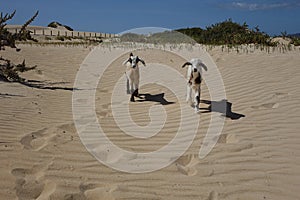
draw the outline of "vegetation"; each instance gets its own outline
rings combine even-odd
[[[210,26],[206,27],[206,29],[196,28],[192,28],[180,29],[176,30],[191,37],[197,42],[199,43],[211,45],[234,45],[249,44],[253,43],[254,44],[259,44],[273,46],[276,44],[272,43],[269,35],[260,31],[258,25],[253,29],[249,29],[249,26],[245,23],[241,25],[232,21],[231,19],[230,19],[223,22],[214,24]]]
[[[284,40],[286,38],[288,34],[287,33],[286,31],[282,32],[281,31],[281,36]]]
[[[299,38],[300,38],[300,33],[295,33],[297,34],[291,34],[287,35],[292,38],[294,37]]]
[[[291,44],[295,45],[296,46],[300,46],[300,37],[291,37],[292,41]]]
[[[56,36],[56,39],[61,41],[70,40],[71,42],[72,38],[71,36]]]
[[[214,24],[203,29],[195,27],[196,28],[190,28],[180,29],[173,31],[168,31],[146,35],[132,33],[128,33],[121,35],[120,40],[123,42],[129,42],[152,43],[156,44],[159,43],[194,43],[196,42],[201,44],[210,45],[226,45],[229,47],[245,44],[250,44],[266,46],[275,46],[278,44],[276,42],[272,42],[272,38],[268,34],[261,32],[258,26],[251,29],[249,27],[246,23],[240,24],[234,22],[230,19]],[[288,37],[292,39],[292,44],[296,46],[300,44],[300,39],[297,37],[290,37],[286,32],[282,32],[282,37],[286,38]]]
[[[147,41],[146,36],[147,38],[147,36],[139,34],[131,33],[124,33],[126,34],[122,34],[120,38],[121,41],[124,42],[140,42],[142,43]]]
[[[123,42],[131,42],[150,43],[156,44],[177,43],[194,43],[194,40],[187,36],[183,34],[176,31],[163,31],[165,32],[160,32],[147,35],[131,33],[126,33],[122,35],[121,34],[120,40]]]
[[[74,30],[69,26],[65,25],[60,24],[62,23],[56,22],[50,22],[52,23],[48,24],[48,27],[57,28],[59,26],[65,27],[67,30],[72,31]]]
[[[26,30],[26,27],[37,17],[38,13],[38,12],[34,13],[36,14],[24,24],[21,29],[18,33],[12,33],[7,30],[6,26],[6,22],[12,19],[17,11],[15,11],[11,14],[7,14],[3,15],[2,11],[0,17],[0,51],[6,50],[5,49],[5,47],[15,48],[17,52],[18,51],[22,50],[18,48],[16,46],[16,41],[22,41],[31,40],[37,42],[35,41],[38,41],[31,37],[30,32],[31,31]],[[2,81],[13,82],[11,81],[18,82],[23,82],[26,80],[19,76],[19,72],[23,72],[31,70],[37,67],[35,66],[31,67],[27,67],[25,63],[25,59],[21,64],[13,64],[11,61],[0,56],[0,80]]]

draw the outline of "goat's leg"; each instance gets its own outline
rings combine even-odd
[[[132,89],[130,101],[133,102],[136,100],[133,98],[138,96],[138,86],[136,78],[136,76],[133,76],[132,85],[131,87]]]
[[[195,108],[194,106],[195,112],[199,112],[200,110],[199,106],[200,102],[200,85],[199,88],[198,87],[195,91]]]
[[[129,85],[127,93],[131,94],[130,102],[131,101],[132,102],[136,101],[134,100],[134,96],[133,93],[134,95],[133,81],[131,77],[128,77],[127,79],[128,87]]]
[[[139,97],[138,89],[136,89],[132,92],[131,96],[130,101],[135,102],[134,96],[135,97]]]
[[[140,75],[139,72],[139,68],[137,68],[136,71],[134,79],[134,81],[135,93],[134,91],[135,95],[133,96],[139,97],[139,90],[138,92],[139,86]]]
[[[139,97],[139,90],[138,92],[139,84],[139,80],[135,80],[134,87],[135,88],[134,92],[133,92],[135,97]]]
[[[131,94],[129,80],[127,76],[126,78],[126,90],[127,94]]]
[[[129,83],[129,91],[131,95],[134,91],[133,84],[133,80],[130,78],[128,79]]]
[[[130,101],[134,102],[134,100],[135,102],[134,97],[139,97],[138,88],[138,83],[134,83],[134,85],[135,89],[131,95],[131,97]]]
[[[133,82],[132,80],[130,85],[132,86],[130,86],[131,90],[131,96],[130,100],[131,102],[135,102],[134,96],[136,95],[136,90],[134,90],[133,86]]]
[[[134,96],[134,92],[133,94],[132,92],[130,100],[131,102],[135,102]]]
[[[130,100],[130,101],[135,102],[135,101],[134,97],[138,97],[138,89],[136,89],[132,94]]]
[[[187,88],[187,92],[186,96],[187,94],[186,98],[186,102],[192,101],[191,100],[192,90],[190,85],[188,83]]]
[[[127,94],[132,94],[134,91],[133,87],[134,75],[132,70],[127,70],[129,71],[125,72],[127,80]]]
[[[139,88],[139,70],[137,67],[136,69],[132,75],[133,75],[132,80],[132,86],[131,84],[132,91],[130,101],[134,102],[134,100],[135,102],[134,97],[139,97],[138,86]],[[133,88],[134,85],[134,90]]]

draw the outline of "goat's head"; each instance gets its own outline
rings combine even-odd
[[[192,59],[191,58],[190,62],[187,62],[183,64],[182,68],[183,68],[188,65],[192,67],[192,72],[201,72],[201,67],[203,67],[206,72],[207,70],[207,68],[200,59],[196,58]]]
[[[198,72],[197,66],[192,64],[191,62],[188,62],[184,63],[185,64],[181,67],[183,68],[188,65],[191,66],[192,71],[190,72]]]
[[[132,68],[136,68],[137,67],[139,62],[142,62],[145,66],[145,62],[138,57],[139,56],[134,56],[132,52],[131,54],[130,52],[129,59],[126,61],[130,63]]]

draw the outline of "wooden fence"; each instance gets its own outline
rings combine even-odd
[[[45,27],[46,28],[40,27],[27,27],[26,29],[30,31],[31,31],[31,35],[35,35],[54,36],[66,36],[75,37],[94,38],[100,37],[103,38],[113,38],[118,36],[117,34],[101,33],[95,32],[91,32],[73,31],[69,31],[49,28]],[[16,33],[20,31],[21,27],[8,27],[7,30],[13,33]]]

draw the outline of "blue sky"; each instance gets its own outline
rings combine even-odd
[[[271,35],[278,34],[284,31],[291,33],[300,33],[300,0],[267,0],[263,1],[255,0],[239,0],[235,1],[229,0],[104,0],[88,0],[84,1],[80,0],[6,0],[0,0],[0,11],[5,13],[17,10],[15,17],[8,24],[22,24],[35,13],[36,9],[40,11],[39,15],[31,25],[36,25],[47,26],[51,21],[56,21],[69,26],[76,30],[113,33],[119,33],[130,29],[142,27],[161,27],[170,29],[174,29],[190,27],[199,27],[204,28],[212,24],[223,21],[230,18],[235,22],[241,23],[246,22],[252,28],[258,25],[261,30]]]

